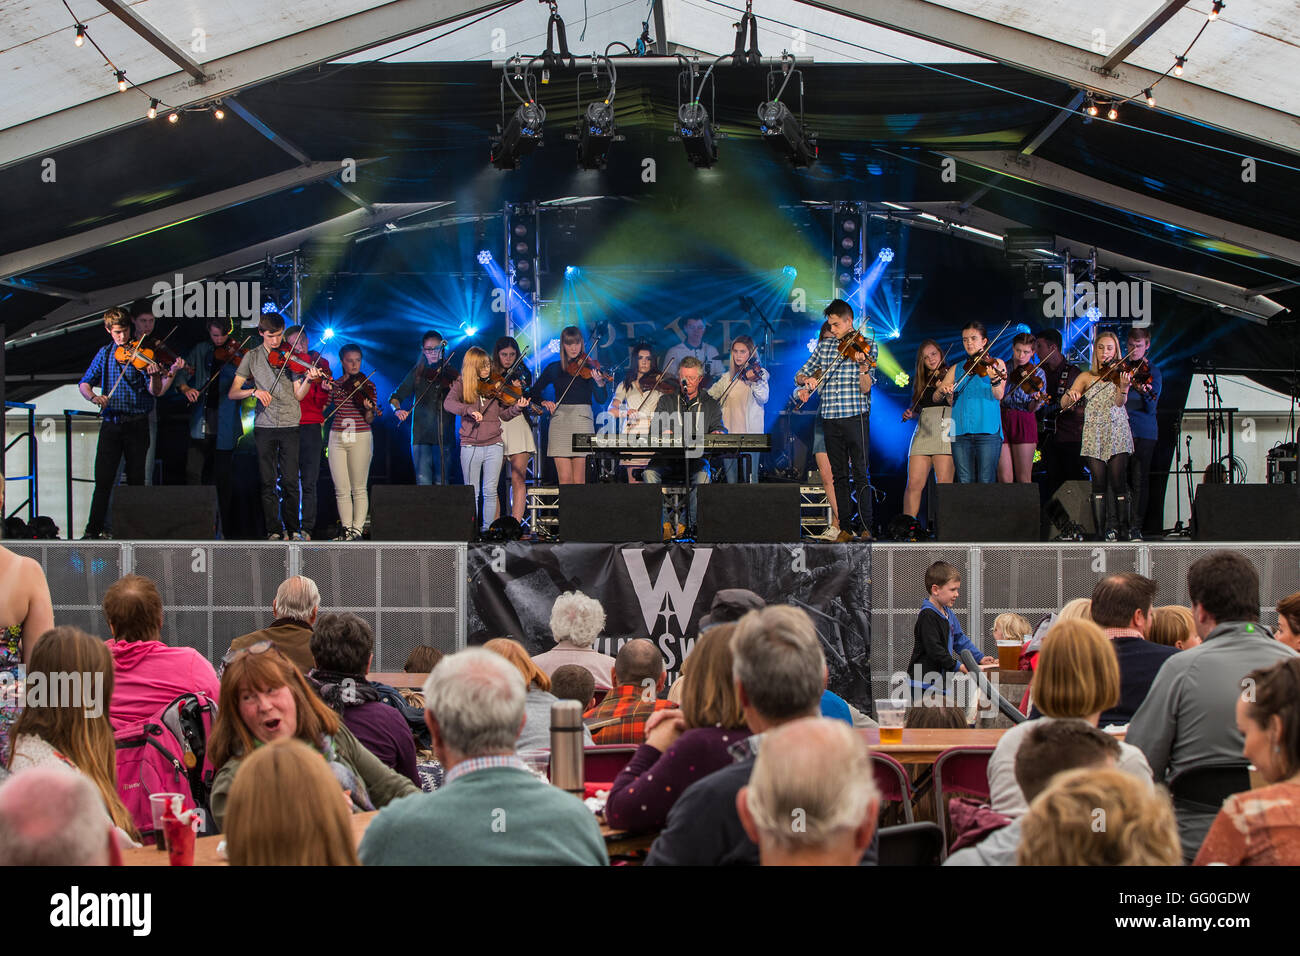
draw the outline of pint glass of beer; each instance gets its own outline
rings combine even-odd
[[[999,668],[1003,670],[1017,670],[1023,646],[1021,642],[1015,641],[1000,640],[997,642],[998,652]]]
[[[879,727],[879,739],[881,744],[901,743],[904,725],[906,704],[905,700],[883,699],[876,699],[875,703],[876,717]]]

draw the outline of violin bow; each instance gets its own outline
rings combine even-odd
[[[1030,367],[1033,371],[1023,375],[1022,379],[1013,387],[1013,391],[1017,390],[1023,391],[1028,379],[1041,377],[1045,391],[1047,383],[1042,367],[1047,358],[1050,358],[1052,354],[1056,354],[1056,347],[1052,344],[1048,356],[1032,363],[1028,363],[1024,366],[1018,366],[1018,368]],[[1014,368],[1008,375],[1008,382],[1013,371],[1014,372]],[[1027,395],[1033,396],[1026,392]]]
[[[717,400],[720,406],[724,402],[727,395],[738,380],[742,378],[752,364],[760,369],[760,382],[761,380],[761,364],[758,362],[756,354],[752,354],[738,374],[731,370],[732,377],[723,393]]]
[[[802,408],[818,391],[820,387],[827,379],[847,358],[847,354],[839,354],[818,380],[817,385],[809,391],[807,399],[796,402],[796,408]],[[871,331],[864,317],[862,328],[853,327],[851,331],[845,338],[854,333],[862,334],[864,330]],[[874,332],[870,343],[875,346]]]
[[[981,349],[980,354],[974,357],[972,361],[976,363],[987,357],[988,352],[991,348],[1006,331],[1011,326],[1011,319],[1007,322],[995,337],[991,340],[987,342],[985,347]],[[952,394],[956,394],[957,390],[965,380],[973,374],[974,368],[970,371],[964,372],[962,378],[954,383]]]
[[[219,364],[206,383],[202,388],[198,389],[198,393],[201,395],[212,385],[228,362],[224,362]],[[244,349],[251,338],[251,332],[236,348]]]
[[[134,359],[139,357],[140,353],[145,346],[145,336],[142,335],[137,338],[134,346],[126,362],[118,363],[124,366],[130,366]],[[116,389],[125,376],[125,367],[105,397],[110,400]],[[160,344],[164,342],[174,332],[176,327],[175,327],[160,340]]]
[[[484,412],[494,401],[499,403],[500,393],[499,388],[504,386],[509,380],[510,375],[521,365],[529,347],[526,345],[521,347],[520,352],[516,359],[509,368],[503,371],[501,385],[498,389],[497,393],[484,405]],[[470,430],[475,429],[482,422],[476,421]]]
[[[598,346],[601,327],[607,323],[602,322],[597,325],[593,333],[593,340],[591,345],[580,361],[578,372],[587,365],[591,355]],[[578,375],[570,375],[571,380],[555,403],[557,406],[561,404],[567,393],[577,379]],[[561,354],[561,359],[562,365],[566,364]]]
[[[1106,381],[1105,376],[1106,372],[1101,372],[1099,376],[1098,380],[1091,385],[1080,397],[1078,402],[1073,403],[1071,407],[1087,400],[1090,395]],[[1120,357],[1115,364],[1115,368],[1119,368],[1123,372],[1122,365],[1127,360],[1127,355],[1131,353],[1131,349]],[[1114,384],[1119,385],[1116,381]]]
[[[366,383],[371,381],[370,374],[365,374],[361,379],[343,399],[344,400],[335,402],[335,408],[327,415],[323,418],[322,425],[326,424],[340,409],[342,405],[353,397]],[[382,414],[376,400],[376,415]]]
[[[667,367],[659,372],[659,374],[652,386],[646,393],[636,410],[637,417],[639,417],[650,397],[655,394],[660,384],[667,374]]]
[[[953,344],[951,343],[945,352],[939,366],[928,376],[920,395],[913,402],[908,411],[914,414],[926,391],[930,390],[934,383],[935,376],[939,374],[941,368],[946,375],[947,367],[947,361],[948,355],[951,351]],[[906,415],[903,420],[907,420]]]
[[[435,371],[433,380],[429,381],[419,395],[412,404],[410,411],[413,412],[419,403],[436,384],[438,376],[454,354],[456,350],[454,348],[452,352],[444,356],[437,365],[433,367]]]

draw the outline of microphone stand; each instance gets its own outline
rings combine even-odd
[[[1182,416],[1180,415],[1175,424],[1177,431],[1175,442],[1175,468],[1173,472],[1175,493],[1176,511],[1176,521],[1173,528],[1164,530],[1165,535],[1171,537],[1184,537],[1190,535],[1190,526],[1184,527],[1181,515],[1181,500],[1183,492],[1182,453]],[[1189,516],[1191,508],[1191,503],[1189,499]]]

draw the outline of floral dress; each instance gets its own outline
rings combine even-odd
[[[25,671],[21,655],[21,625],[13,625],[0,632],[0,766],[7,766],[10,752],[10,731],[22,708],[22,689]]]
[[[1109,381],[1091,387],[1084,412],[1081,455],[1105,461],[1117,454],[1132,453],[1134,448],[1127,412],[1124,406],[1116,406],[1114,402],[1117,386]]]

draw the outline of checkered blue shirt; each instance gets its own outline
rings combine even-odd
[[[510,767],[530,772],[527,765],[516,755],[490,755],[467,759],[457,764],[445,773],[443,783],[444,788],[457,779],[475,771],[493,767]]]
[[[106,396],[113,392],[109,404],[102,409],[102,417],[105,421],[112,422],[130,415],[149,414],[155,407],[154,397],[149,393],[149,378],[144,372],[129,365],[122,365],[110,356],[117,346],[110,344],[98,351],[80,382],[100,387],[101,393]]]
[[[836,340],[831,337],[821,340],[798,374],[807,376],[817,367],[830,374],[823,379],[817,391],[820,396],[820,417],[824,419],[835,419],[853,417],[869,412],[871,401],[869,394],[863,394],[859,385],[859,372],[857,364],[849,358],[840,361]],[[876,349],[873,343],[872,352],[874,357]],[[875,381],[873,368],[871,380]]]

